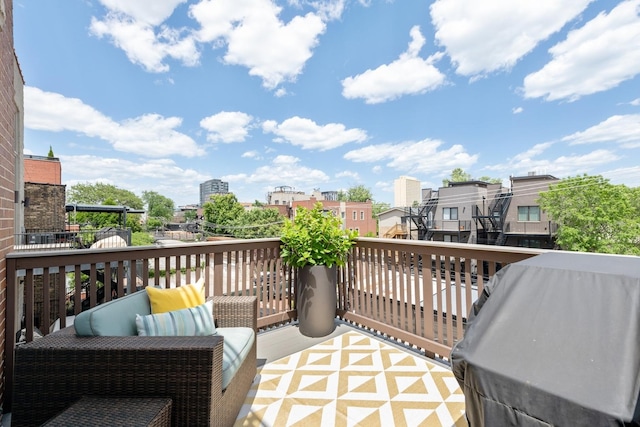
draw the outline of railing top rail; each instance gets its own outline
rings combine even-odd
[[[381,249],[399,249],[399,247],[406,246],[408,251],[437,253],[447,255],[449,254],[458,256],[474,258],[489,259],[497,256],[503,258],[505,257],[510,258],[513,256],[519,257],[523,256],[528,257],[538,255],[549,251],[548,250],[516,247],[511,247],[464,243],[457,243],[414,240],[407,240],[400,242],[394,239],[360,237],[357,240],[357,246]]]
[[[271,248],[279,246],[280,238],[266,238],[262,239],[243,239],[208,242],[186,243],[163,245],[110,248],[45,251],[13,252],[7,255],[7,260],[15,260],[17,268],[49,267],[70,264],[80,264],[94,260],[105,261],[124,261],[133,259],[192,255],[201,254],[221,253],[235,251]]]

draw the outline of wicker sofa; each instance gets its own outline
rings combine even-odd
[[[85,337],[77,336],[71,327],[16,348],[12,416],[12,426],[25,426],[40,425],[65,409],[84,396],[113,397],[168,397],[172,399],[172,426],[231,426],[236,418],[257,372],[255,336],[250,349],[236,371],[225,390],[222,389],[223,373],[224,334],[192,337],[100,336]],[[247,327],[257,331],[257,299],[253,297],[222,296],[213,298],[214,314],[219,330],[224,328]]]

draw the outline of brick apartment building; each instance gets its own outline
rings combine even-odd
[[[24,228],[25,233],[44,231],[51,231],[56,232],[65,230],[65,214],[66,186],[61,184],[61,164],[58,158],[32,155],[24,155],[24,201]]]
[[[0,0],[0,166],[2,170],[0,177],[0,311],[0,352],[2,352],[2,362],[0,366],[0,405],[4,404],[5,388],[5,379],[4,362],[6,358],[5,337],[6,325],[8,321],[15,321],[7,319],[7,301],[6,256],[14,247],[14,235],[21,229],[21,215],[22,203],[24,195],[22,187],[23,119],[24,115],[23,100],[23,87],[24,83],[14,51],[13,26],[13,5],[11,0]]]
[[[317,200],[314,196],[309,199],[305,200],[292,201],[292,212],[299,207],[304,207],[311,210],[317,202],[322,203],[324,209],[331,211],[333,214],[342,219],[344,229],[355,230],[363,237],[368,236],[376,236],[377,230],[377,222],[372,213],[373,206],[371,201],[365,202],[345,202],[329,200]]]

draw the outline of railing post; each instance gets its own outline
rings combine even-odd
[[[218,296],[223,294],[223,276],[224,266],[223,264],[224,254],[220,252],[216,252],[214,255],[214,275],[213,279],[214,295]]]

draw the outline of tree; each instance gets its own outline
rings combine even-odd
[[[125,190],[109,184],[98,183],[94,184],[84,183],[86,184],[76,184],[71,187],[67,193],[67,202],[72,203],[98,205],[115,205],[126,206],[135,209],[143,209],[143,201],[131,191]],[[120,215],[113,213],[100,213],[78,212],[72,220],[77,223],[83,224],[87,224],[94,228],[101,228],[111,226],[120,226]],[[127,215],[126,227],[131,228],[132,232],[141,231],[140,220],[138,215]]]
[[[147,207],[147,216],[150,218],[154,218],[169,221],[173,218],[174,210],[174,201],[154,191],[143,191],[142,195],[142,199],[145,203]]]
[[[373,217],[376,218],[380,213],[385,211],[391,208],[391,204],[384,202],[373,202],[372,205],[372,209]]]
[[[356,186],[350,187],[347,191],[347,201],[358,202],[363,202],[372,201],[373,197],[370,189],[361,184]]]
[[[110,184],[99,183],[93,184],[86,183],[84,184],[80,183],[72,186],[67,193],[67,201],[73,203],[95,204],[97,205],[104,204],[104,200],[111,199],[115,205],[127,206],[134,209],[143,209],[144,204],[142,200],[132,192],[128,190],[122,189]]]
[[[338,200],[341,201],[364,202],[373,200],[372,194],[369,188],[368,188],[363,185],[357,185],[349,188],[347,191],[339,190],[338,193]]]
[[[500,178],[494,178],[487,176],[482,176],[477,179],[477,180],[494,184],[498,184],[502,183],[502,179]]]
[[[559,226],[555,240],[561,249],[575,251],[640,255],[640,220],[638,216],[639,208],[637,200],[638,189],[630,189],[623,185],[614,185],[601,176],[586,175],[566,178],[551,186],[549,191],[540,194],[538,201],[541,207]]]
[[[216,234],[230,234],[229,226],[233,225],[234,221],[245,212],[243,207],[238,201],[234,194],[230,193],[226,194],[215,194],[211,196],[210,201],[206,202],[203,207],[204,213],[204,218],[207,223],[205,229],[210,232]]]
[[[472,175],[466,172],[461,168],[454,168],[449,178],[445,178],[442,182],[444,187],[448,186],[450,182],[463,182],[475,180],[480,181],[496,184],[502,182],[502,178],[492,178],[488,176],[483,176],[479,178],[473,178]]]
[[[48,156],[48,158],[52,158],[56,157],[54,155],[53,149],[52,151],[52,147],[50,144],[50,148],[48,154],[47,158]]]
[[[197,216],[197,211],[195,210],[186,210],[184,213],[184,217],[187,222],[195,220]]]
[[[450,182],[463,182],[473,180],[470,174],[466,172],[461,168],[455,168],[451,173],[450,177],[443,179],[443,187],[447,187]]]
[[[284,222],[284,218],[276,208],[255,208],[244,212],[232,222],[232,227],[231,231],[234,237],[247,239],[254,238],[279,237],[282,230],[282,226]]]

